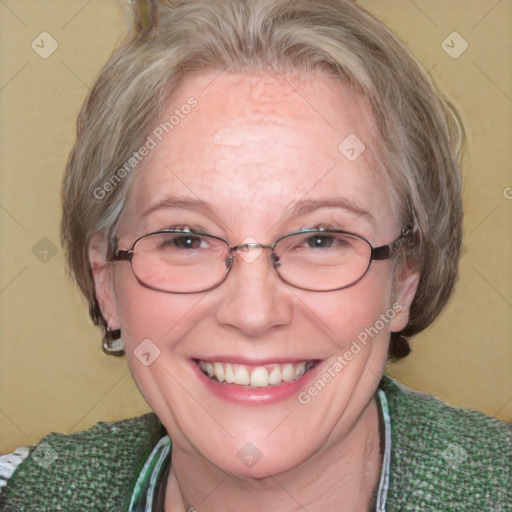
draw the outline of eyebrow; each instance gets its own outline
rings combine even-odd
[[[290,216],[297,216],[304,215],[320,208],[336,208],[343,209],[359,217],[367,219],[372,225],[376,225],[376,220],[372,214],[368,211],[351,199],[342,197],[337,197],[335,198],[327,198],[315,200],[302,200],[296,203],[290,212]]]
[[[335,198],[325,198],[314,200],[301,200],[297,202],[286,216],[291,217],[305,215],[315,210],[322,208],[337,208],[345,210],[359,217],[365,218],[373,225],[377,224],[375,218],[368,211],[351,199],[340,197]],[[212,208],[204,201],[183,196],[179,196],[173,195],[166,198],[155,203],[143,212],[143,216],[147,216],[156,211],[162,209],[176,208],[192,210],[213,214]]]
[[[145,217],[156,211],[161,209],[178,208],[185,209],[208,212],[209,213],[213,213],[213,212],[209,205],[204,201],[183,196],[179,196],[173,195],[174,196],[169,196],[162,200],[158,201],[145,210],[142,215]]]

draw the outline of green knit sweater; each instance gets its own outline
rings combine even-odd
[[[468,512],[512,512],[512,424],[504,423],[478,412],[450,407],[434,397],[408,389],[388,377],[384,377],[380,385],[387,398],[392,429],[391,472],[385,512],[405,511]],[[50,434],[37,445],[31,448],[31,453],[16,470],[3,493],[2,510],[26,512],[48,510],[72,512],[93,511],[121,512],[127,510],[132,487],[148,454],[165,432],[155,414],[148,414],[141,417],[113,423],[100,423],[88,430],[70,435]]]

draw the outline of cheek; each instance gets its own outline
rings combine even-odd
[[[131,269],[127,267],[119,270],[114,277],[114,287],[116,296],[118,315],[124,342],[127,350],[134,350],[143,340],[150,339],[159,346],[164,338],[168,346],[173,344],[173,339],[177,343],[180,338],[179,334],[180,328],[184,324],[183,319],[193,310],[200,300],[202,295],[182,295],[168,294],[148,289],[140,285],[132,274]]]
[[[385,262],[378,262],[380,266],[371,267],[367,275],[358,283],[351,287],[338,291],[322,293],[309,293],[300,297],[310,310],[312,318],[317,317],[316,324],[322,325],[328,336],[342,347],[348,344],[362,333],[373,327],[377,324],[377,329],[384,337],[389,331],[389,322],[381,322],[380,318],[392,309],[392,280],[391,267]]]
[[[115,289],[117,300],[118,312],[127,363],[138,388],[153,410],[163,415],[169,408],[166,400],[176,401],[175,394],[180,392],[180,386],[174,386],[170,374],[183,383],[189,377],[183,374],[183,369],[179,355],[183,356],[188,339],[187,335],[194,325],[189,321],[199,309],[202,295],[175,295],[158,292],[143,287],[130,275],[131,271],[129,267],[120,271],[116,276]]]

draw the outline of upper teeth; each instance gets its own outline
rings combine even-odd
[[[265,387],[271,385],[277,385],[283,382],[291,382],[299,379],[310,368],[312,363],[306,361],[295,363],[273,364],[262,366],[255,366],[217,362],[213,362],[199,361],[199,366],[204,373],[220,382],[245,386],[258,387]]]

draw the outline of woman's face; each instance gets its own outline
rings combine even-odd
[[[384,369],[390,332],[402,329],[407,324],[408,308],[415,290],[416,276],[406,270],[394,279],[391,260],[373,262],[366,276],[354,286],[339,291],[321,292],[299,290],[283,283],[272,268],[268,249],[238,256],[225,283],[207,292],[187,294],[164,293],[143,287],[136,280],[128,263],[104,264],[99,245],[93,244],[90,253],[99,302],[111,328],[121,327],[129,366],[139,389],[164,424],[176,447],[197,458],[204,457],[227,472],[256,478],[293,468],[348,434],[370,401]],[[142,234],[177,226],[199,229],[228,239],[232,246],[245,242],[272,243],[277,237],[304,228],[326,225],[363,235],[374,247],[390,243],[401,234],[383,169],[378,168],[372,149],[377,126],[363,100],[341,84],[325,76],[235,75],[207,73],[188,78],[170,98],[168,108],[157,125],[176,115],[180,118],[164,136],[141,162],[116,233],[121,249],[129,249]],[[230,364],[242,374],[262,365],[270,372],[278,365],[292,364],[292,371],[313,360],[318,363],[296,381],[261,388],[217,382],[202,372],[197,362]],[[194,108],[181,109],[192,95],[198,103]]]

